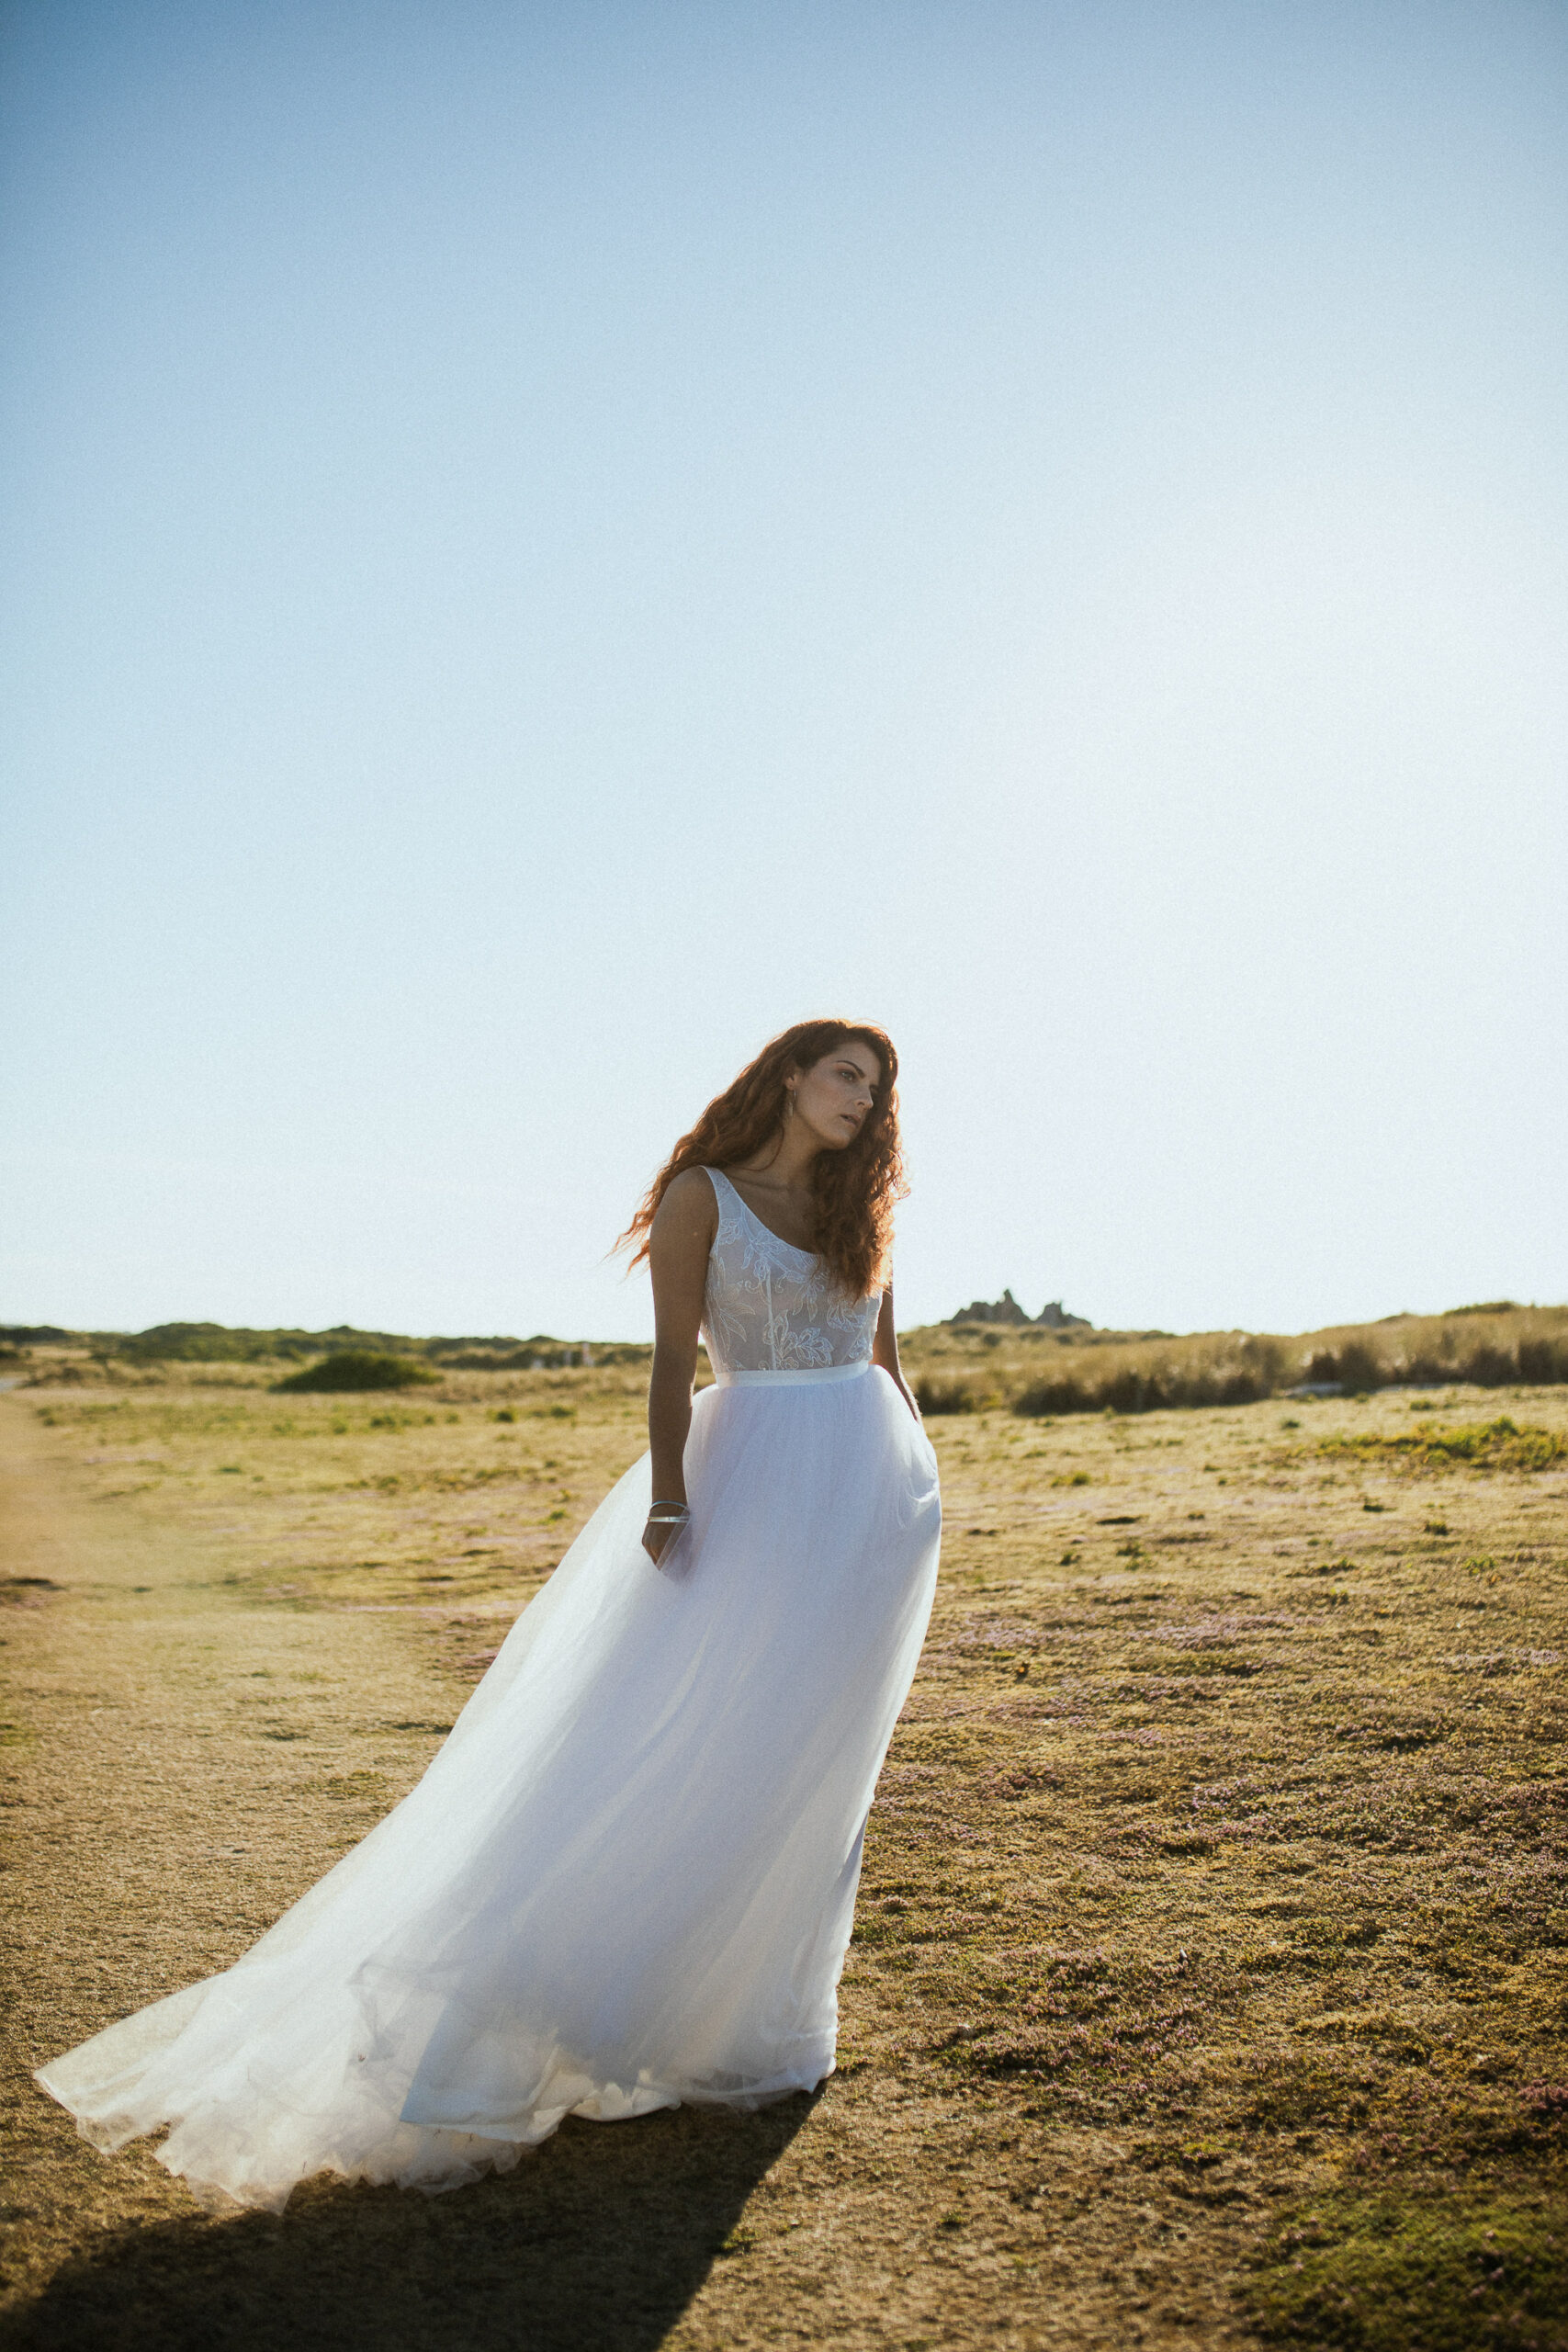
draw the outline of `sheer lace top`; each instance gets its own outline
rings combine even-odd
[[[881,1300],[879,1292],[857,1301],[844,1298],[818,1256],[784,1241],[761,1222],[721,1170],[709,1168],[719,1219],[706,1273],[703,1329],[715,1374],[721,1381],[738,1371],[817,1369],[864,1361],[870,1357]]]

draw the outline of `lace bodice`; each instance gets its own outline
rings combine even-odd
[[[703,1329],[715,1374],[721,1381],[739,1371],[818,1369],[864,1361],[870,1357],[882,1294],[847,1301],[832,1282],[820,1259],[781,1239],[761,1222],[721,1170],[708,1169],[717,1204],[718,1224],[706,1274]]]

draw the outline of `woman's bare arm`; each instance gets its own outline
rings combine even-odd
[[[708,1259],[718,1223],[712,1182],[699,1170],[688,1170],[672,1181],[661,1201],[649,1233],[649,1259],[655,1309],[655,1344],[648,1408],[654,1500],[666,1503],[685,1503],[684,1453],[691,1419],[693,1393]],[[649,1525],[642,1540],[650,1558],[657,1562],[673,1530]]]
[[[873,1348],[873,1362],[889,1374],[917,1421],[920,1419],[918,1406],[902,1373],[899,1359],[891,1284],[884,1291]]]

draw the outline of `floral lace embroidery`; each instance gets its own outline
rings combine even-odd
[[[863,1361],[870,1356],[881,1299],[879,1291],[862,1300],[845,1300],[818,1257],[782,1240],[757,1218],[722,1171],[709,1168],[718,1210],[718,1227],[707,1267],[703,1329],[716,1374],[721,1378],[740,1370],[807,1370]]]

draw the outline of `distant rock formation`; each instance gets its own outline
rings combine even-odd
[[[975,1302],[945,1320],[944,1328],[977,1324],[1063,1329],[1071,1328],[1094,1329],[1089,1319],[1066,1312],[1060,1301],[1047,1303],[1037,1316],[1030,1317],[1007,1288],[998,1302]]]

